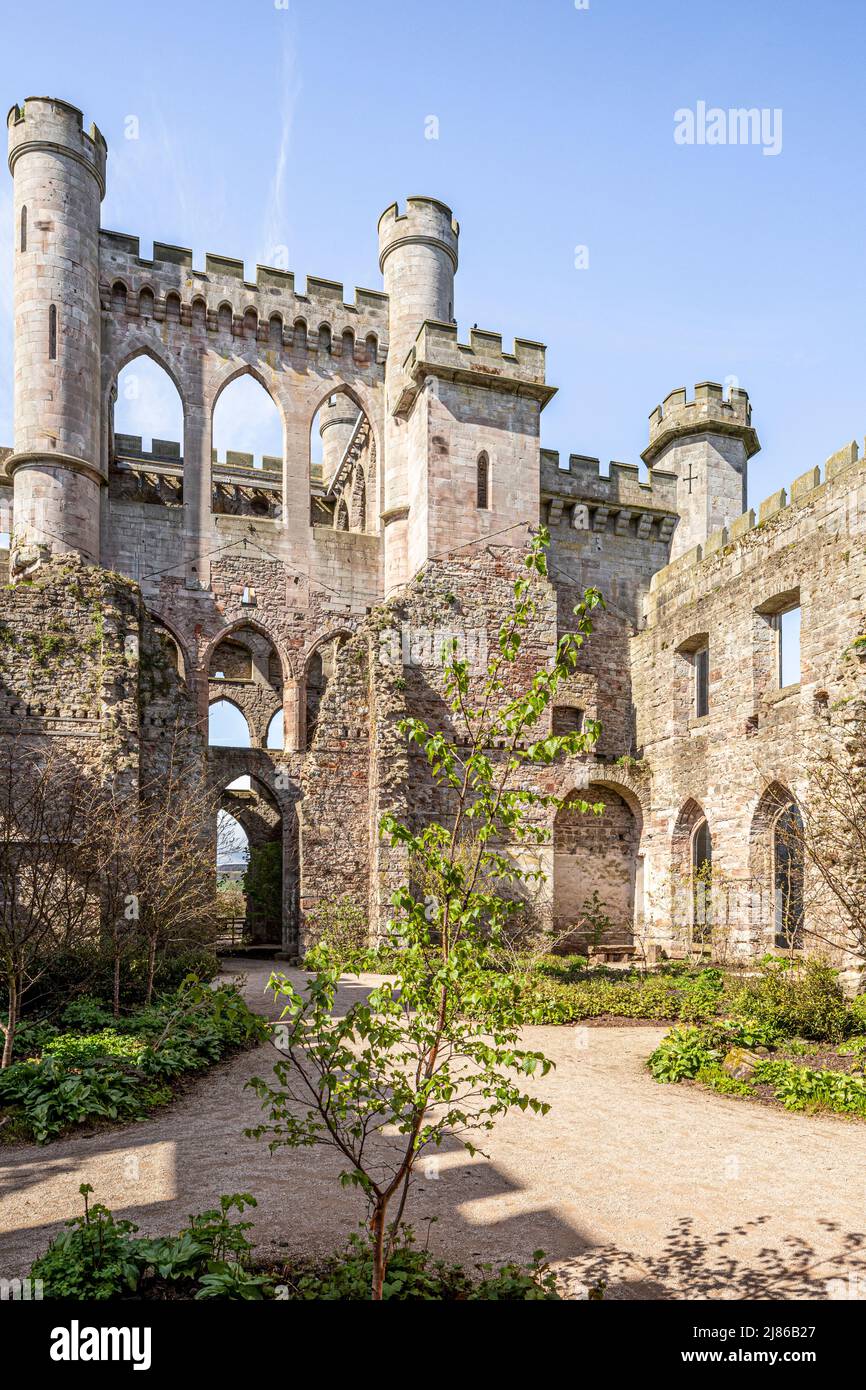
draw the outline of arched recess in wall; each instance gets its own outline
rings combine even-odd
[[[775,780],[764,791],[754,812],[750,833],[750,867],[752,899],[759,904],[759,923],[764,945],[789,951],[802,949],[804,941],[806,857],[804,821],[796,800],[788,788]]]
[[[247,748],[251,747],[250,729],[247,720],[238,705],[231,701],[223,698],[212,702],[209,706],[208,733],[208,745],[212,747]]]
[[[319,643],[307,660],[304,676],[302,708],[302,728],[299,746],[308,748],[312,747],[318,727],[321,704],[328,684],[335,672],[339,652],[352,635],[342,631],[330,635]]]
[[[186,682],[186,662],[182,646],[179,640],[160,619],[150,616],[156,638],[161,645],[162,651],[180,678]]]
[[[249,725],[253,747],[279,747],[269,741],[271,727],[276,716],[282,717],[284,694],[284,672],[279,654],[270,636],[261,628],[248,622],[234,626],[213,645],[208,658],[209,699],[229,698],[243,714]]]
[[[367,530],[367,496],[374,485],[375,463],[375,442],[369,420],[357,398],[348,388],[342,387],[327,394],[313,416],[310,432],[310,469],[311,525],[320,525],[342,530]],[[364,489],[363,509],[358,506],[359,479]]]
[[[112,394],[113,402],[109,488],[111,497],[123,501],[134,501],[169,507],[180,507],[183,503],[183,465],[184,405],[174,379],[148,349],[141,349],[121,366]]]
[[[486,452],[482,452],[477,459],[476,470],[476,505],[479,510],[488,510],[490,506],[490,468],[489,457]]]
[[[260,378],[248,368],[228,379],[218,392],[212,413],[212,512],[220,514],[246,516],[277,520],[283,517],[283,467],[285,440],[283,421],[279,408]]]
[[[586,788],[571,793],[555,816],[553,832],[554,864],[554,928],[573,946],[584,945],[595,937],[613,941],[628,941],[634,932],[636,913],[640,913],[639,852],[643,820],[636,798],[623,788],[595,781]],[[579,810],[581,801],[604,806],[601,816]]]
[[[711,830],[703,809],[697,801],[690,798],[683,806],[676,820],[671,842],[672,926],[674,934],[686,945],[710,945],[715,925],[717,895],[714,884],[713,847]]]

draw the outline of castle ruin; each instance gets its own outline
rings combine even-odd
[[[0,733],[63,738],[72,757],[140,777],[179,717],[200,734],[208,775],[255,845],[282,845],[282,950],[296,954],[315,904],[348,892],[365,908],[372,934],[382,930],[399,865],[376,833],[383,809],[421,818],[438,810],[427,772],[396,731],[406,712],[442,720],[441,638],[455,634],[480,663],[495,636],[531,528],[550,528],[550,577],[526,648],[527,665],[548,659],[584,587],[599,587],[607,604],[551,717],[554,733],[601,721],[596,750],[537,772],[546,790],[605,802],[602,818],[557,815],[550,845],[540,850],[552,920],[568,929],[597,891],[612,937],[674,951],[680,929],[701,933],[706,867],[726,886],[725,923],[733,952],[750,956],[803,940],[812,906],[781,830],[810,809],[812,758],[842,712],[862,699],[866,507],[866,476],[853,443],[750,511],[746,506],[747,467],[760,448],[746,391],[705,382],[670,394],[650,415],[646,482],[636,466],[573,455],[566,461],[540,446],[542,412],[552,396],[541,343],[475,329],[461,342],[454,311],[460,228],[446,205],[422,196],[386,208],[377,226],[382,287],[345,294],[342,283],[260,266],[248,282],[242,262],[211,253],[199,269],[186,248],[155,243],[148,259],[135,236],[100,228],[108,149],[100,132],[64,101],[34,96],[8,114],[9,166],[14,182],[15,442],[0,452],[0,529],[8,534],[8,581],[0,597]],[[118,374],[143,354],[167,372],[183,401],[183,439],[151,443],[113,431]],[[249,373],[275,401],[283,425],[283,457],[215,456],[211,421],[222,391]],[[225,699],[236,705],[250,729],[249,748],[205,747],[209,706]],[[323,462],[310,467],[310,428],[317,418]],[[268,747],[273,717],[282,716],[283,748]],[[796,617],[802,615],[798,670],[791,666]]]

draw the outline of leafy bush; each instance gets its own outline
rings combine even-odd
[[[101,1120],[139,1120],[154,1106],[170,1099],[169,1083],[181,1075],[207,1067],[230,1051],[252,1045],[268,1036],[268,1023],[250,1010],[234,985],[211,989],[191,980],[182,989],[153,1006],[96,1033],[55,1033],[43,1044],[42,1055],[17,1062],[0,1072],[0,1109],[6,1109],[14,1119],[15,1138],[29,1137],[43,1143],[74,1125]]]
[[[707,1029],[692,1028],[674,1028],[662,1041],[648,1059],[648,1066],[654,1078],[661,1082],[678,1082],[682,1080],[695,1078],[702,1069],[718,1064],[722,1055],[721,1050],[712,1045]]]
[[[808,960],[795,966],[784,960],[770,958],[762,963],[759,977],[745,983],[731,1001],[731,1012],[735,1015],[773,1024],[781,1034],[833,1042],[841,1040],[853,1027],[852,1016],[845,1002],[836,971],[816,960]]]
[[[309,913],[311,948],[325,947],[339,963],[348,962],[366,948],[368,935],[367,916],[361,905],[348,893],[334,900],[321,901]],[[383,965],[387,965],[383,957]]]
[[[835,1112],[855,1114],[866,1117],[866,1080],[841,1071],[807,1068],[786,1060],[773,1058],[762,1061],[755,1074],[755,1081],[773,1085],[775,1097],[789,1110],[827,1109]]]
[[[463,1266],[438,1259],[428,1250],[417,1247],[411,1228],[402,1228],[398,1243],[389,1261],[382,1299],[405,1301],[460,1301],[477,1300],[500,1301],[556,1301],[560,1299],[556,1278],[544,1261],[543,1252],[536,1252],[529,1267],[508,1263],[496,1269],[489,1265],[476,1266],[481,1278],[474,1277]],[[369,1238],[352,1234],[344,1251],[331,1258],[298,1270],[290,1266],[279,1276],[291,1298],[308,1301],[357,1301],[370,1299],[373,1254]]]
[[[46,1253],[31,1266],[30,1278],[42,1280],[47,1299],[103,1300],[126,1297],[140,1297],[157,1283],[179,1286],[193,1298],[261,1299],[271,1293],[271,1280],[248,1269],[251,1246],[246,1234],[251,1222],[232,1222],[230,1212],[257,1205],[251,1194],[235,1194],[220,1198],[220,1208],[190,1218],[190,1225],[175,1237],[151,1239],[137,1237],[138,1226],[127,1220],[115,1220],[110,1210],[99,1204],[89,1205],[90,1184],[80,1186],[85,1205],[84,1215],[66,1223],[66,1229],[53,1239]]]
[[[534,963],[534,967],[540,974],[564,983],[574,983],[583,978],[588,966],[587,957],[575,954],[559,956],[550,954],[539,957]]]

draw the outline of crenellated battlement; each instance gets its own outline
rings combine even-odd
[[[647,482],[641,482],[638,466],[612,461],[609,466],[609,476],[602,475],[600,459],[587,456],[570,454],[567,469],[561,468],[559,451],[541,449],[541,491],[544,498],[557,496],[572,501],[641,507],[676,515],[676,475],[660,470],[650,470]]]
[[[88,130],[84,129],[83,113],[78,108],[64,101],[52,98],[35,96],[27,98],[22,106],[13,105],[7,116],[9,169],[13,174],[18,159],[26,151],[61,152],[75,159],[94,174],[100,187],[100,195],[104,195],[107,152],[106,141],[96,125],[92,123]]]
[[[545,383],[546,346],[535,341],[515,338],[512,352],[504,351],[501,335],[491,331],[472,329],[468,343],[459,342],[457,324],[428,321],[423,324],[403,365],[409,383],[398,402],[396,412],[401,413],[407,410],[426,376],[433,376],[476,385],[482,383],[495,389],[513,391],[533,397],[545,405],[557,390]]]
[[[695,570],[703,563],[727,551],[733,552],[743,541],[759,544],[762,529],[782,519],[791,517],[795,511],[817,502],[825,489],[842,475],[864,466],[866,456],[861,460],[857,442],[853,440],[829,457],[822,467],[817,465],[797,477],[788,489],[782,488],[771,494],[760,503],[757,510],[750,508],[728,526],[720,528],[711,533],[704,544],[692,547],[655,574],[651,583],[651,594],[655,596],[682,577],[683,572]]]
[[[700,382],[694,387],[694,399],[688,400],[685,388],[678,388],[668,394],[649,416],[649,444],[642,454],[643,459],[649,466],[672,443],[691,435],[706,433],[735,435],[743,440],[748,458],[759,450],[758,436],[751,423],[751,407],[747,391],[737,387],[732,388],[726,398],[722,384],[711,382]]]
[[[343,283],[308,275],[303,293],[297,286],[294,272],[258,265],[254,282],[246,279],[244,261],[206,252],[204,270],[194,268],[191,249],[155,242],[151,259],[141,257],[139,237],[105,230],[100,231],[100,291],[103,310],[162,321],[174,318],[187,327],[198,323],[212,333],[227,331],[238,337],[253,335],[272,346],[317,344],[321,337],[340,356],[343,336],[351,333],[368,358],[379,362],[388,342],[388,297],[383,292],[356,287],[353,302],[345,301]]]
[[[396,248],[412,245],[426,245],[442,249],[452,262],[455,272],[458,264],[459,224],[448,206],[436,199],[416,196],[407,198],[405,211],[401,213],[396,202],[389,206],[380,217],[378,227],[380,252],[379,261],[380,270],[384,270],[386,260]]]

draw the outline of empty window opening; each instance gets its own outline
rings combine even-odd
[[[122,456],[145,452],[158,454],[165,464],[180,463],[182,456],[183,426],[183,406],[180,396],[169,374],[145,353],[132,360],[119,372],[114,413],[115,454]]]
[[[21,209],[20,224],[20,248],[21,252],[26,252],[27,248],[27,208],[25,204]]]
[[[57,308],[55,304],[51,304],[49,310],[48,356],[50,360],[55,360],[57,356]]]
[[[801,676],[801,608],[796,606],[778,615],[778,637],[779,681],[780,689],[800,683]]]
[[[709,940],[712,927],[712,843],[708,825],[705,819],[697,825],[692,838],[693,927],[695,940],[701,942]]]
[[[780,811],[773,826],[774,931],[776,947],[789,950],[801,949],[803,943],[804,905],[804,826],[798,807],[792,802]]]
[[[238,707],[225,700],[221,700],[212,704],[209,709],[208,746],[242,748],[251,747],[250,731],[247,721]]]
[[[284,746],[284,717],[283,710],[279,709],[273,716],[268,726],[266,738],[266,748],[274,750],[282,750]]]

